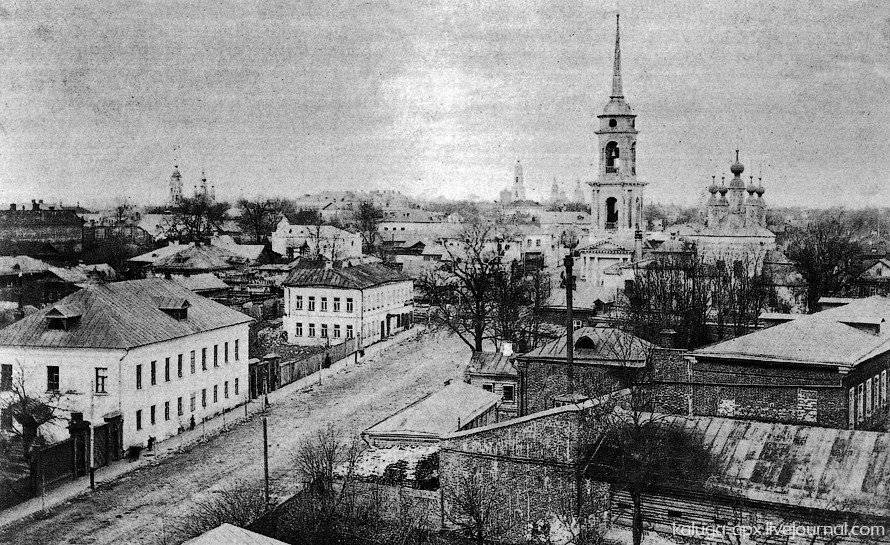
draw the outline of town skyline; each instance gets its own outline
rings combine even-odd
[[[233,6],[229,9],[143,7],[102,17],[92,6],[24,7],[6,11],[10,57],[0,159],[4,201],[29,202],[31,198],[88,203],[123,195],[146,204],[161,199],[174,164],[179,165],[187,192],[204,171],[222,199],[316,193],[327,190],[394,189],[416,197],[493,200],[510,182],[514,161],[522,159],[527,183],[545,195],[554,177],[569,191],[577,179],[587,182],[596,178],[595,117],[608,99],[616,6],[578,2],[564,5],[408,6],[267,7]],[[698,9],[690,2],[667,9],[638,2],[621,3],[625,93],[638,118],[640,134],[639,173],[649,184],[648,201],[695,205],[713,176],[727,175],[737,147],[747,175],[762,176],[770,204],[861,207],[888,201],[889,131],[880,121],[890,116],[890,105],[882,93],[890,74],[890,11],[876,2],[831,2],[801,13],[778,3],[748,3]]]

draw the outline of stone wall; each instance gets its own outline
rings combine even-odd
[[[516,364],[520,377],[520,400],[519,415],[526,415],[555,407],[553,398],[568,393],[568,366],[562,362],[538,361],[525,361],[517,360]],[[623,368],[611,366],[597,366],[586,364],[574,364],[575,391],[594,399],[623,388]]]

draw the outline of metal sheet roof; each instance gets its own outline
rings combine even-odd
[[[154,278],[122,282],[90,285],[64,298],[53,306],[39,311],[5,328],[0,331],[0,346],[24,346],[66,348],[97,348],[128,349],[252,321],[250,317],[192,292],[172,280]],[[66,330],[47,329],[46,315],[54,310],[55,315],[70,315],[73,309],[80,311],[80,318]],[[189,305],[186,319],[178,320],[158,308],[161,299],[186,301]]]
[[[573,335],[576,348],[573,353],[574,361],[612,365],[631,362],[638,363],[645,362],[654,345],[640,338],[616,328],[602,327],[583,327],[574,331]],[[518,360],[557,360],[564,361],[567,356],[567,339],[565,335],[528,353],[517,356]],[[579,342],[586,337],[593,343],[593,349],[585,348],[577,348]]]
[[[319,267],[293,269],[283,284],[294,287],[305,286],[318,286],[335,287],[351,289],[362,289],[393,282],[410,281],[410,277],[380,264],[374,263],[336,269]]]

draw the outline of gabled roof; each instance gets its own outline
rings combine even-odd
[[[90,283],[100,281],[114,281],[117,277],[117,273],[109,264],[102,264],[88,265],[80,264],[74,267],[50,267],[51,272],[62,281],[73,284],[79,284]]]
[[[247,263],[246,259],[224,248],[204,245],[194,246],[183,246],[178,252],[158,259],[153,263],[153,267],[158,270],[185,271],[204,271],[231,270]]]
[[[293,287],[330,287],[352,289],[364,289],[388,283],[410,281],[410,277],[383,265],[374,263],[336,269],[319,267],[303,268],[298,268],[291,271],[283,285]]]
[[[502,397],[462,382],[455,382],[436,392],[428,395],[400,410],[389,417],[367,429],[364,433],[370,435],[387,435],[422,436],[432,438],[438,438],[445,434],[457,431],[462,427],[498,403]]]
[[[878,296],[857,300],[841,306],[798,318],[794,320],[693,351],[695,357],[728,359],[764,363],[784,363],[838,367],[842,370],[846,370],[884,351],[890,351],[890,327],[882,325],[878,334],[868,333],[849,324],[874,325],[890,318],[890,299]]]
[[[212,273],[203,273],[189,276],[176,276],[172,279],[179,284],[194,292],[229,289],[229,287],[225,282]]]
[[[0,212],[0,228],[7,228],[25,226],[62,226],[81,227],[85,221],[72,210],[6,210]]]
[[[187,247],[186,245],[172,244],[170,245],[158,248],[131,258],[130,257],[129,261],[144,263],[154,263],[160,259],[173,255]]]
[[[39,347],[127,349],[183,337],[198,333],[250,322],[250,317],[192,292],[172,280],[154,278],[142,280],[90,285],[62,299],[54,305],[0,330],[0,346],[24,346]],[[81,319],[64,331],[46,328],[46,316],[74,317],[79,313]],[[183,306],[188,303],[187,319],[178,320],[161,310],[160,306],[168,303]]]
[[[577,363],[599,364],[603,365],[637,367],[644,364],[654,346],[649,342],[616,328],[604,327],[582,327],[573,332],[575,348],[573,352],[573,360]],[[543,346],[515,358],[521,361],[549,361],[564,362],[567,357],[567,339],[565,335]],[[581,339],[588,339],[592,344],[594,348],[577,348],[579,344],[586,345]]]
[[[474,352],[471,357],[467,370],[467,375],[498,375],[517,376],[517,372],[511,360],[511,356],[505,356],[502,351],[496,352]]]
[[[284,545],[284,542],[256,533],[240,527],[225,523],[190,540],[186,541],[184,545]]]

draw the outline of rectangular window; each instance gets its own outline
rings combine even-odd
[[[169,401],[165,401],[164,408],[164,419],[165,421],[169,421],[171,417],[170,412],[170,403]]]
[[[2,367],[0,367],[0,391],[8,391],[12,390],[12,364],[2,364]]]
[[[155,425],[156,421],[156,407],[157,406],[153,405],[150,408],[150,423],[151,425]]]
[[[308,311],[314,311],[315,309],[315,297],[313,296],[309,296],[308,299]]]
[[[182,397],[178,397],[177,402],[177,415],[179,416],[183,416],[184,412],[183,403],[183,399]]]
[[[880,396],[879,379],[879,375],[875,375],[872,382],[874,412],[878,412],[880,408],[882,401]]]
[[[327,338],[328,336],[328,325],[326,324],[321,324],[321,337],[323,338]]]
[[[510,402],[514,401],[514,385],[503,385],[503,393],[502,397],[503,401]]]
[[[195,350],[191,350],[193,351],[190,351],[190,368],[191,374],[195,374],[196,372],[196,354]]]
[[[202,389],[202,393],[201,404],[202,408],[207,406],[207,391],[206,389]]]
[[[142,428],[142,411],[137,409],[136,414],[136,430],[141,430]]]
[[[850,429],[854,429],[856,420],[855,415],[856,417],[856,397],[855,388],[850,388],[848,394],[849,397],[848,402],[848,424]]]
[[[348,339],[352,339],[354,335],[354,330],[352,325],[347,325],[346,328],[346,338]]]
[[[192,392],[190,399],[190,410],[191,412],[195,412],[196,408],[196,394]]]
[[[493,392],[493,384],[483,384],[482,386],[483,390],[489,392]]]
[[[302,310],[303,308],[303,296],[299,295],[298,294],[295,298],[295,309],[298,310]]]
[[[341,300],[339,297],[335,297],[334,299],[333,297],[333,311],[336,312],[340,312],[341,304],[340,305]]]
[[[300,337],[303,335],[303,324],[298,322],[295,326],[295,336]]]
[[[177,374],[178,378],[182,378],[183,376],[183,354],[179,354],[177,360]]]
[[[857,421],[862,422],[864,418],[864,385],[860,383],[857,387]]]
[[[336,324],[333,327],[333,337],[336,338],[340,338],[341,336],[341,330],[340,325]]]
[[[219,363],[219,354],[218,345],[214,345],[213,350],[213,363],[214,367],[218,367]]]
[[[346,312],[348,313],[352,313],[354,308],[353,299],[354,298],[347,298],[346,301]]]
[[[201,349],[201,356],[202,370],[207,370],[207,349],[206,347]]]
[[[224,345],[224,363],[229,363],[229,342],[225,342]]]
[[[136,389],[141,389],[142,387],[142,365],[138,364],[135,371],[136,373]]]
[[[320,310],[325,313],[328,309],[328,301],[327,297],[321,297],[321,303]]]
[[[234,340],[234,359],[235,361],[239,361],[239,339]]]
[[[156,377],[156,366],[157,362],[155,361],[151,361],[150,366],[150,383],[151,385],[155,385],[157,384]]]
[[[216,403],[218,402],[218,385],[214,385],[213,388],[213,402]]]
[[[310,337],[314,337],[315,335],[315,324],[309,322],[308,327],[308,336]]]
[[[165,359],[165,381],[168,382],[171,380],[170,371],[170,358],[168,357],[166,358]]]
[[[865,399],[866,416],[871,416],[873,407],[872,385],[872,381],[870,378],[866,380],[865,387],[865,391],[866,401]]]
[[[229,383],[230,382],[226,381],[224,383],[224,398],[228,399],[229,397]]]
[[[107,377],[107,368],[95,368],[95,389],[96,393],[107,393],[106,387]]]
[[[885,370],[881,372],[880,379],[880,383],[881,397],[883,405],[887,405],[888,401],[887,396],[887,371]]]
[[[240,379],[236,378],[234,380],[234,393],[236,396],[239,395],[239,380]]]

